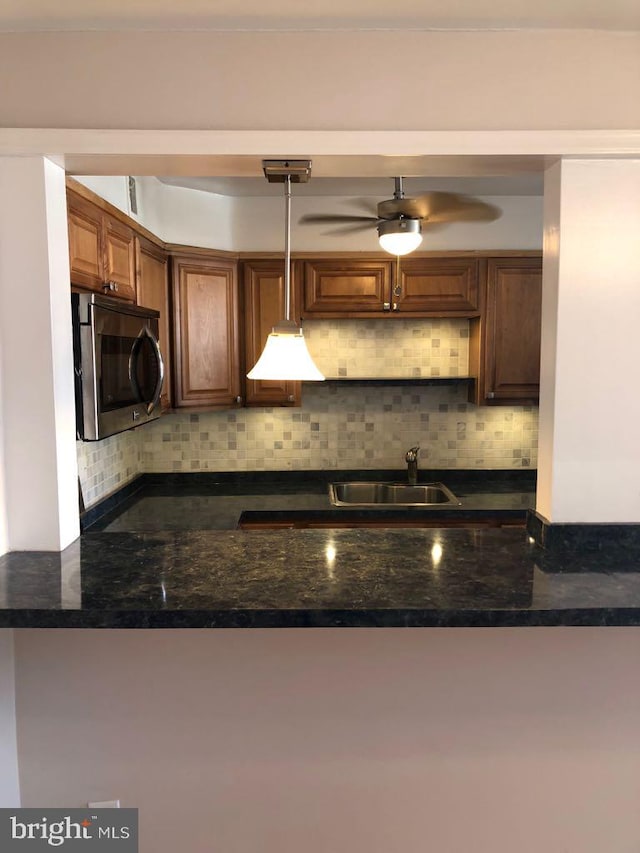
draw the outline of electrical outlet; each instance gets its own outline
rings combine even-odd
[[[96,809],[109,808],[120,808],[120,800],[119,799],[115,800],[101,801],[89,802],[87,807]]]

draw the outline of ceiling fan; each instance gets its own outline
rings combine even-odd
[[[501,215],[501,209],[470,196],[448,192],[431,191],[413,198],[404,196],[403,177],[396,177],[393,198],[379,202],[375,208],[363,201],[364,206],[370,215],[312,214],[301,216],[299,224],[320,224],[344,226],[328,232],[344,234],[367,230],[373,226],[377,228],[380,244],[383,249],[396,256],[407,254],[417,249],[422,241],[422,228],[438,226],[449,223],[463,221],[493,221]]]

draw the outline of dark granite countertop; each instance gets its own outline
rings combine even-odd
[[[116,511],[89,529],[62,554],[18,552],[0,557],[0,627],[210,628],[223,627],[640,625],[640,560],[624,545],[609,541],[606,548],[541,550],[523,529],[408,528],[248,531],[194,527],[194,509],[206,497],[235,502],[230,517],[247,506],[247,493],[263,500],[271,495],[264,483],[192,481],[186,487],[150,479],[137,497],[133,493],[120,509],[119,518],[155,499],[171,499],[173,510],[182,505],[186,518],[171,529],[165,517],[164,529],[136,530],[132,528],[159,508],[151,503],[137,522],[133,512],[124,530],[118,530]],[[463,487],[478,499],[477,512],[497,508],[482,506],[484,499],[509,504],[509,495],[532,493],[514,480],[499,495],[501,486],[482,492],[488,481]],[[301,512],[300,494],[318,499],[318,489],[300,490],[303,481],[286,480],[277,491],[284,503],[272,511],[289,511],[289,498]],[[449,478],[440,477],[460,497],[463,490]],[[223,513],[218,505],[204,504],[200,524],[212,507]]]
[[[320,521],[342,523],[346,521],[418,521],[433,518],[480,520],[500,515],[507,521],[511,519],[524,521],[527,510],[535,505],[535,471],[510,471],[504,472],[428,471],[420,472],[420,482],[444,482],[454,493],[460,504],[438,504],[427,507],[335,507],[331,505],[328,488],[329,482],[378,480],[401,483],[407,475],[401,471],[355,471],[255,473],[251,474],[145,475],[139,488],[124,501],[97,519],[90,518],[87,529],[114,532],[146,532],[236,529],[240,522]]]

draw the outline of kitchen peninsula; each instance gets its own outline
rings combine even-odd
[[[192,478],[191,486],[178,486],[175,478],[150,477],[126,502],[97,520],[62,554],[19,552],[0,557],[0,627],[159,628],[424,627],[591,625],[640,625],[640,564],[637,546],[637,526],[612,526],[609,539],[600,537],[600,547],[567,541],[542,549],[531,536],[536,517],[530,512],[528,532],[523,520],[533,498],[531,472],[503,472],[497,483],[465,482],[461,472],[450,472],[446,481],[454,485],[461,506],[423,510],[395,508],[395,519],[385,509],[385,523],[443,524],[429,527],[360,526],[374,523],[379,510],[348,510],[353,528],[340,528],[340,509],[329,507],[325,481],[308,477],[265,476]],[[320,529],[234,530],[237,522],[253,518],[279,526],[295,526],[296,518]],[[501,518],[506,527],[485,527]]]

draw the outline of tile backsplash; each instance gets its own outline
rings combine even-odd
[[[142,472],[141,463],[141,450],[144,440],[144,435],[141,430],[131,430],[97,442],[77,442],[78,470],[85,506],[89,507],[107,495],[116,490]]]
[[[477,407],[467,401],[467,382],[448,384],[398,384],[382,385],[323,383],[304,385],[302,407],[243,409],[196,414],[169,414],[150,424],[97,443],[78,443],[80,475],[87,507],[143,472],[167,472],[403,468],[406,449],[419,443],[421,468],[535,468],[537,463],[538,413],[537,407]],[[395,377],[466,376],[468,361],[468,325],[466,321],[395,321],[317,321],[304,325],[310,351],[327,377]]]
[[[535,467],[537,443],[537,411],[531,407],[482,409],[466,402],[467,383],[443,386],[357,386],[322,384],[305,387],[302,409],[271,408],[196,415],[170,415],[146,427],[141,463],[144,471],[271,470],[342,468],[403,468],[405,451],[412,445],[421,444],[421,467],[446,468],[494,468]]]
[[[328,377],[430,377],[467,375],[469,348],[469,321],[460,319],[421,320],[390,317],[376,320],[304,321],[304,332],[308,348],[320,370]]]

